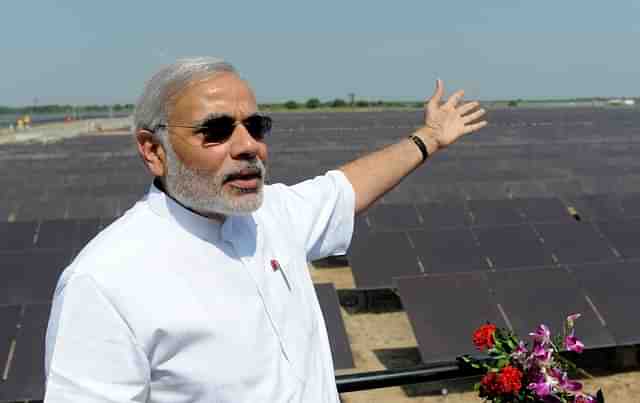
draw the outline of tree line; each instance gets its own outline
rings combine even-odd
[[[85,112],[107,112],[111,111],[116,112],[133,111],[135,105],[131,104],[94,105],[83,105],[79,106],[71,105],[51,104],[49,105],[37,105],[16,107],[0,106],[0,114],[41,114],[68,113],[70,114],[74,112],[80,113]]]

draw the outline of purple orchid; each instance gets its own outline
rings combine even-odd
[[[577,314],[572,314],[567,317],[566,320],[569,329],[572,329],[576,320],[581,317],[581,314],[579,313],[575,313]]]
[[[578,353],[582,353],[584,349],[584,345],[581,341],[576,338],[573,331],[572,331],[570,335],[565,338],[565,346],[568,351],[570,351]]]
[[[575,397],[574,403],[595,403],[596,401],[597,400],[593,397],[588,395],[579,395]]]
[[[549,328],[545,325],[544,324],[540,324],[536,330],[535,332],[528,334],[533,337],[534,341],[544,345],[550,343],[550,332]]]
[[[545,397],[551,395],[553,388],[555,382],[553,378],[548,376],[542,372],[540,372],[533,377],[533,382],[529,383],[528,389],[533,391],[538,397]]]
[[[535,341],[533,348],[532,353],[534,359],[542,366],[546,366],[550,361],[552,357],[552,349],[547,345],[542,344]]]
[[[552,376],[557,382],[557,387],[563,391],[572,393],[580,391],[582,389],[582,385],[580,382],[569,380],[567,373],[557,368],[551,368],[549,371],[550,376]]]

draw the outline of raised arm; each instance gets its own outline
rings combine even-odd
[[[351,162],[339,168],[344,173],[354,187],[356,203],[355,212],[359,214],[379,198],[392,189],[407,175],[422,164],[422,153],[414,141],[407,137],[396,143]],[[464,90],[455,92],[446,102],[442,102],[444,88],[441,80],[437,80],[434,94],[425,104],[425,114],[424,125],[413,133],[423,141],[430,155],[452,144],[464,135],[477,131],[488,124],[485,120],[480,120],[485,114],[477,102],[470,102],[458,105],[464,94]]]

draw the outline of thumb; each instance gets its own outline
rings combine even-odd
[[[436,81],[436,87],[434,92],[428,103],[429,106],[439,105],[444,94],[444,88],[442,80],[438,79]]]

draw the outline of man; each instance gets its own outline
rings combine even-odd
[[[472,102],[457,106],[464,93],[458,92],[442,104],[443,84],[438,80],[435,94],[426,107],[426,125],[404,140],[314,179],[292,186],[263,184],[267,154],[266,140],[272,121],[258,112],[254,93],[230,65],[214,58],[180,60],[152,77],[138,103],[135,115],[135,132],[139,154],[155,180],[147,196],[88,244],[61,277],[55,295],[46,341],[46,402],[338,402],[328,336],[307,266],[307,261],[345,252],[350,241],[354,215],[369,206],[436,151],[485,126],[484,111]]]

